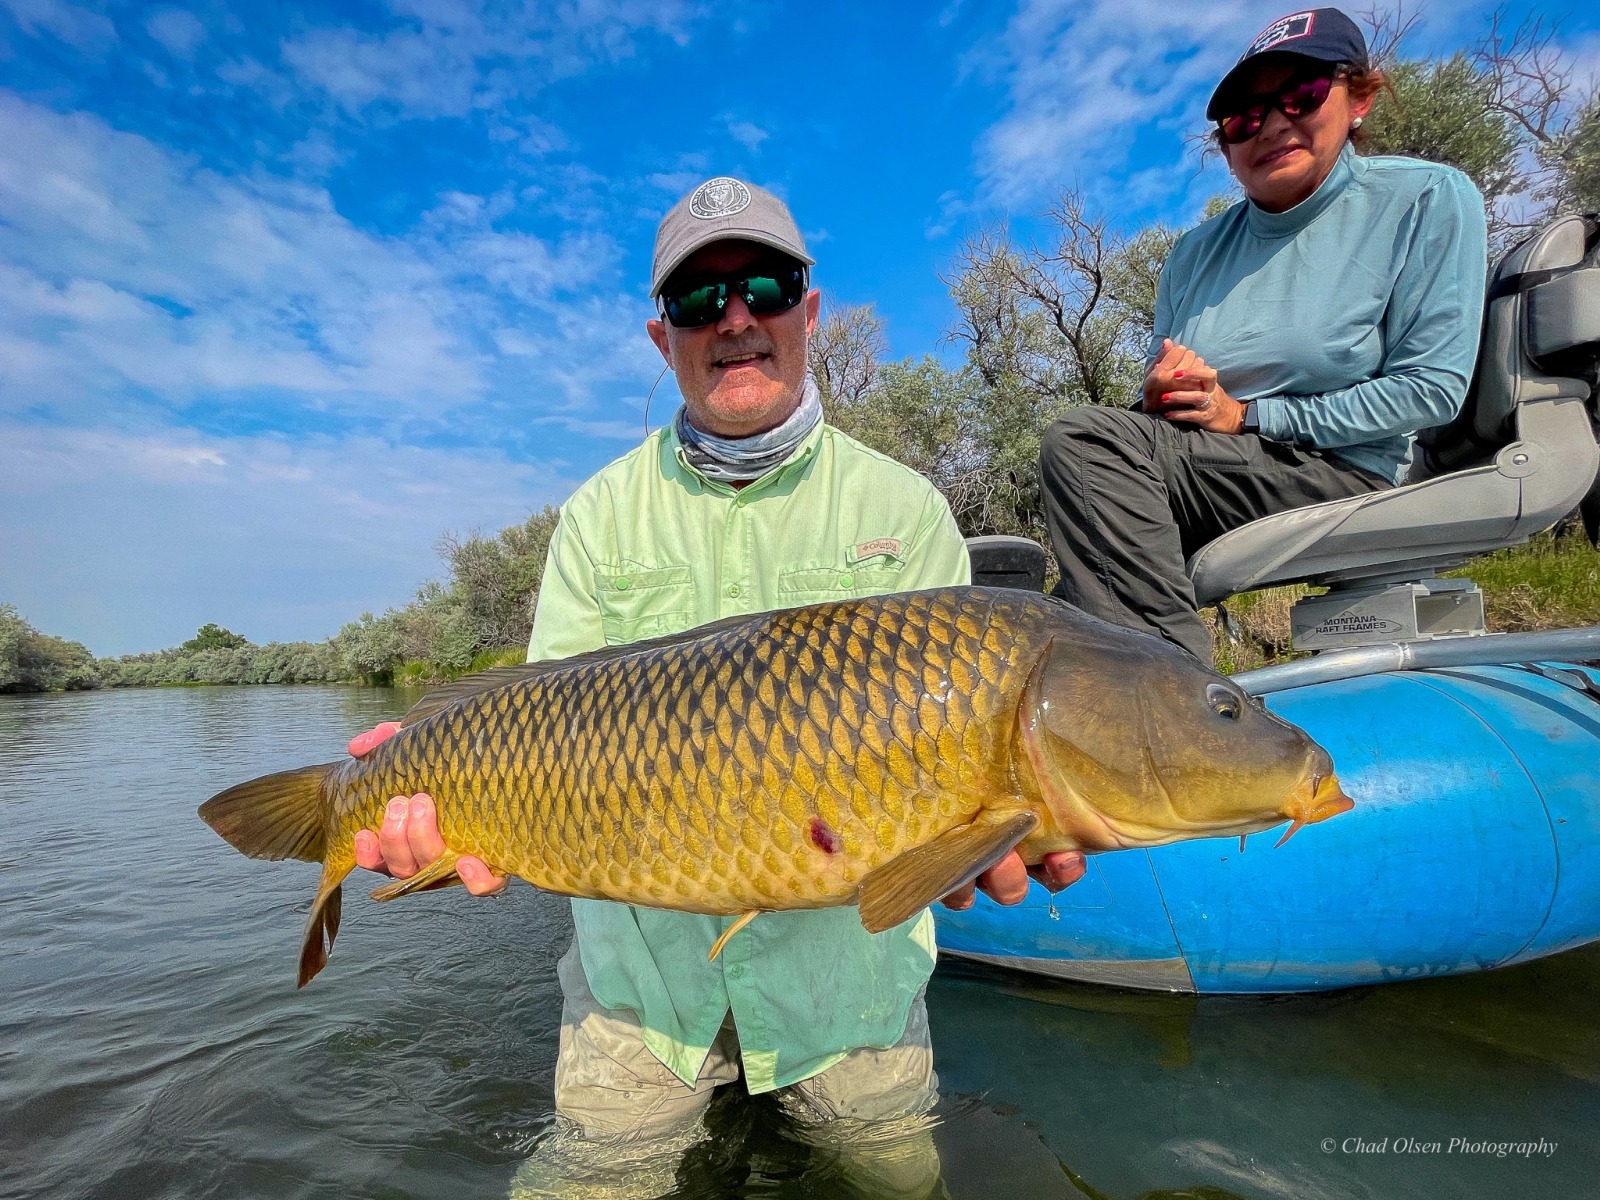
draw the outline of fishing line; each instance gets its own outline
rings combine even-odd
[[[648,393],[644,413],[644,434],[647,438],[651,433],[648,421],[651,403],[655,391],[664,376],[670,368],[670,364],[664,365]]]

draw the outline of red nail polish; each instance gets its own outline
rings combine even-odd
[[[1181,378],[1184,376],[1184,372],[1182,370],[1178,370],[1173,372],[1173,378]]]

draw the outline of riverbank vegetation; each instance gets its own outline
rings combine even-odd
[[[888,359],[886,329],[873,307],[831,304],[811,343],[811,364],[830,422],[928,476],[947,498],[965,534],[1012,533],[1044,540],[1036,468],[1040,433],[1061,411],[1085,404],[1129,404],[1138,391],[1154,319],[1157,279],[1179,231],[1163,224],[1125,230],[1078,191],[1067,191],[1043,215],[1043,236],[1023,240],[1003,222],[972,232],[944,277],[955,315],[944,337],[955,358]],[[209,683],[282,683],[348,680],[425,684],[522,658],[556,511],[550,506],[491,537],[446,535],[438,546],[448,577],[424,585],[410,603],[378,615],[366,612],[325,642],[257,644],[211,625],[182,647],[98,661],[84,646],[41,633],[8,606],[0,605],[0,691]],[[1501,250],[1557,211],[1600,211],[1600,90],[1579,92],[1546,27],[1534,21],[1510,30],[1497,21],[1481,44],[1448,56],[1418,61],[1399,54],[1408,22],[1380,17],[1370,43],[1393,83],[1366,123],[1363,153],[1406,154],[1452,164],[1471,176],[1485,197],[1494,245]],[[1466,570],[1487,592],[1491,629],[1513,630],[1600,623],[1600,558],[1573,524],[1569,537],[1546,536],[1474,562]],[[1288,654],[1288,608],[1307,588],[1284,588],[1229,600],[1232,636],[1211,615],[1220,666],[1239,670]],[[1238,199],[1215,197],[1202,217],[1213,216]]]

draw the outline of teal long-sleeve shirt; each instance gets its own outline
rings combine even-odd
[[[1179,238],[1160,276],[1151,362],[1168,336],[1193,350],[1218,372],[1220,385],[1239,401],[1256,400],[1261,435],[1271,439],[1330,450],[1349,463],[1399,483],[1409,463],[1413,433],[1451,420],[1465,399],[1477,352],[1485,292],[1487,237],[1483,199],[1469,179],[1451,167],[1403,157],[1359,157],[1347,146],[1327,179],[1308,199],[1284,213],[1270,213],[1245,200]]]

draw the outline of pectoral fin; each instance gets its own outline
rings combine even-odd
[[[459,855],[448,850],[437,859],[412,876],[380,887],[371,893],[373,899],[381,902],[427,890],[435,890],[463,883],[455,868]]]
[[[869,932],[878,933],[902,922],[991,867],[1038,825],[1038,816],[1030,811],[982,815],[970,824],[947,832],[933,841],[901,855],[870,872],[861,883],[858,900],[863,925]]]

